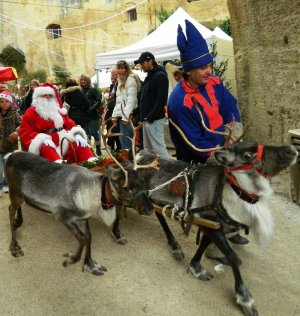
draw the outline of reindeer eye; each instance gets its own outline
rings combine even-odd
[[[243,154],[245,155],[242,157],[246,160],[250,160],[254,155],[253,153],[247,152]]]

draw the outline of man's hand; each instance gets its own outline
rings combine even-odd
[[[19,134],[19,133],[15,131],[16,132],[11,133],[9,136],[10,139],[12,140],[16,140],[18,138]]]
[[[55,144],[54,143],[51,139],[45,139],[43,142],[44,145],[54,148],[56,148]]]
[[[86,147],[88,146],[87,142],[81,135],[77,134],[74,137],[75,141],[77,145],[78,146],[82,147]]]

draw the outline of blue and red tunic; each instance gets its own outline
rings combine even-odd
[[[205,130],[201,123],[201,119],[199,114],[193,103],[193,97],[200,105],[200,109],[205,123],[208,128],[215,131],[225,131],[225,125],[234,120],[240,122],[240,115],[237,106],[237,101],[233,95],[226,89],[218,77],[210,77],[206,85],[196,89],[189,86],[185,80],[181,80],[176,86],[169,97],[168,104],[168,115],[180,128],[192,144],[198,148],[210,148],[224,144],[224,136],[213,134]],[[196,151],[185,143],[182,137],[173,126],[169,123],[171,138],[176,148],[177,155],[177,159],[189,162],[192,161],[204,163],[211,153],[201,153]]]

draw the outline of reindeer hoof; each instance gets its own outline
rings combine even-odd
[[[256,307],[255,302],[251,295],[251,294],[247,288],[243,287],[241,292],[240,294],[236,294],[237,302],[237,303],[242,309],[243,313],[247,316],[257,316],[259,315],[257,310]]]
[[[195,277],[203,281],[208,281],[212,279],[213,279],[214,276],[209,272],[206,270],[199,264],[194,267],[192,266],[189,267],[187,272],[191,272],[193,275]]]
[[[116,243],[120,245],[124,245],[128,242],[126,238],[121,234],[120,233],[117,237],[113,232],[111,234],[113,239],[114,239]]]
[[[18,244],[13,244],[15,245],[10,245],[10,249],[11,255],[15,257],[19,257],[24,256],[24,253],[21,248]]]
[[[67,254],[63,254],[63,257],[65,257],[68,259],[64,260],[63,265],[63,267],[68,267],[69,265],[77,263],[80,259],[80,256],[79,258],[71,254],[65,253]]]
[[[96,261],[92,261],[92,263],[85,263],[83,267],[82,272],[86,271],[98,276],[102,275],[108,270],[105,267],[100,264],[96,264],[98,263]]]
[[[172,254],[174,258],[178,261],[179,261],[183,260],[185,256],[184,253],[180,247],[179,248],[172,250]]]

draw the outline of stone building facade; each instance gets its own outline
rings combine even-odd
[[[239,0],[228,0],[228,6],[230,14],[234,46],[238,100],[243,119],[251,127],[247,138],[263,143],[281,144],[287,141],[287,131],[291,129],[300,128],[300,35],[300,0],[279,0],[275,1],[269,0],[253,0],[249,1]]]
[[[159,10],[161,6],[168,11],[174,10],[180,6],[195,18],[202,23],[216,21],[221,21],[229,17],[226,0],[202,0],[194,1],[172,0],[168,1],[154,0],[139,0],[133,1],[125,0],[45,0],[23,1],[16,2],[7,0],[0,2],[0,10],[1,16],[0,30],[1,34],[0,51],[8,44],[20,49],[25,53],[27,62],[26,66],[29,71],[44,69],[51,77],[53,65],[58,65],[68,70],[75,76],[85,73],[91,75],[95,66],[95,54],[120,48],[136,42],[146,36],[149,32],[160,24],[155,15],[155,10]],[[138,5],[135,9],[131,9],[134,5]]]

